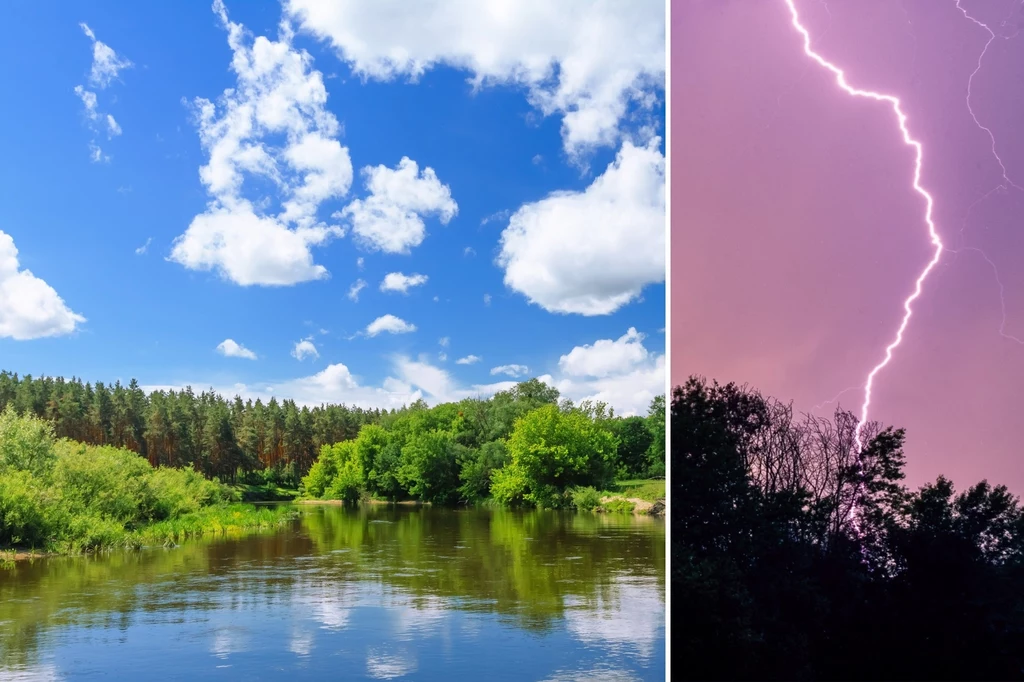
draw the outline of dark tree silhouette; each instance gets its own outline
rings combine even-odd
[[[735,384],[721,385],[695,377],[673,391],[671,409],[671,469],[673,679],[1024,679],[1024,516],[1016,496],[983,482],[959,494],[944,477],[916,492],[903,486],[903,431],[869,423],[862,433],[864,449],[854,452],[855,415],[838,410],[832,419],[794,415],[792,407]]]

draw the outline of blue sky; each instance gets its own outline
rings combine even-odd
[[[664,4],[650,0],[632,6],[596,2],[524,3],[424,2],[398,12],[395,3],[286,3],[20,3],[8,8],[10,34],[0,47],[5,64],[0,83],[12,103],[3,112],[5,160],[0,172],[7,198],[0,233],[0,367],[13,371],[107,381],[136,378],[146,387],[211,387],[229,394],[393,406],[421,396],[432,402],[486,394],[518,378],[542,376],[574,400],[601,398],[624,412],[641,410],[664,386]]]

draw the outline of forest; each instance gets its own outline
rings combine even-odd
[[[10,404],[18,414],[30,414],[52,422],[55,436],[93,445],[107,445],[132,451],[146,458],[152,466],[181,467],[189,465],[209,478],[233,482],[257,474],[256,479],[271,478],[289,487],[297,487],[299,478],[307,472],[321,446],[355,438],[363,424],[378,423],[384,412],[337,405],[299,408],[292,400],[249,401],[229,400],[208,390],[196,395],[190,387],[180,391],[156,391],[147,395],[134,379],[128,384],[84,383],[78,379],[20,377],[10,372],[0,372],[0,412]]]
[[[665,424],[664,396],[653,399],[647,416],[618,417],[602,403],[583,402],[579,406],[561,398],[557,390],[533,378],[486,400],[471,399],[429,407],[421,404],[381,416],[378,423],[364,425],[356,438],[325,446],[302,483],[303,492],[310,497],[351,501],[367,497],[390,501],[413,500],[441,505],[468,504],[489,500],[502,506],[591,509],[602,507],[602,491],[610,491],[619,479],[664,478]],[[640,486],[633,494],[659,497],[658,486]],[[614,510],[632,511],[631,503],[623,497]]]
[[[856,416],[838,409],[832,419],[794,414],[792,407],[736,384],[721,385],[695,377],[673,390],[671,406],[672,498],[671,513],[672,547],[673,679],[931,679],[1024,679],[1024,517],[1019,500],[1004,487],[982,481],[960,492],[944,477],[913,491],[904,484],[904,430],[867,423],[859,458],[855,453]]]
[[[44,420],[51,425],[54,439],[134,452],[156,470],[187,467],[221,483],[281,486],[308,497],[350,500],[369,498],[394,501],[413,500],[443,505],[473,503],[489,499],[505,506],[600,508],[605,493],[623,493],[616,480],[664,478],[665,436],[664,396],[655,397],[646,416],[618,417],[602,403],[571,404],[554,388],[532,378],[487,399],[475,398],[429,407],[422,401],[396,410],[370,410],[342,405],[299,406],[293,401],[228,399],[211,391],[157,391],[146,394],[133,379],[127,386],[0,373],[0,410]],[[628,489],[630,496],[652,502],[663,496],[664,484],[640,485]],[[611,508],[628,512],[635,503],[619,498]]]

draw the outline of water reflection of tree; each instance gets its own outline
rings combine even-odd
[[[190,543],[179,548],[19,563],[0,574],[0,670],[26,667],[35,663],[47,632],[75,626],[128,626],[135,622],[185,617],[195,620],[216,609],[244,610],[279,605],[312,613],[302,604],[330,606],[339,627],[344,627],[345,610],[359,598],[379,599],[373,595],[401,592],[407,608],[431,612],[450,608],[493,614],[517,626],[543,632],[566,615],[567,610],[594,610],[621,602],[623,580],[643,586],[663,600],[665,573],[665,528],[658,520],[548,512],[408,509],[372,507],[355,510],[316,507],[303,514],[291,532],[210,542]]]
[[[660,595],[664,590],[665,535],[660,521],[550,512],[410,510],[374,508],[344,513],[309,514],[303,525],[322,554],[346,548],[345,562],[337,567],[339,576],[352,570],[415,594],[449,598],[462,610],[499,613],[521,627],[543,630],[564,615],[567,598],[583,599],[583,603],[612,602],[622,574],[648,579]]]

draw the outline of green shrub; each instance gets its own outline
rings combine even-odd
[[[363,481],[363,470],[358,458],[354,441],[347,441],[324,447],[331,449],[330,455],[336,463],[336,475],[325,491],[323,496],[328,499],[335,499],[354,504],[360,499],[364,490]]]
[[[127,535],[123,525],[109,518],[105,518],[94,512],[88,512],[84,514],[71,515],[65,530],[65,538],[61,548],[75,552],[85,552],[105,548],[111,548],[125,543]]]
[[[337,474],[337,462],[332,447],[325,444],[321,449],[320,456],[313,464],[308,473],[301,481],[300,488],[303,494],[309,497],[318,499],[323,497],[328,487],[333,481]]]
[[[188,533],[199,534],[220,526],[219,509],[236,494],[226,486],[207,479],[192,469],[152,468],[147,461],[131,451],[107,446],[93,446],[65,440],[55,442],[47,422],[32,416],[19,417],[9,409],[0,414],[0,547],[30,547],[51,551],[74,552],[140,545],[139,529],[160,520]],[[251,518],[236,509],[231,516],[240,528],[264,525],[267,521],[254,510]]]
[[[153,470],[147,462],[135,453],[106,446],[91,446],[62,440],[56,447],[57,456],[53,472],[53,484],[60,493],[63,503],[70,511],[81,513],[87,510],[93,513],[125,523],[140,519],[142,506],[149,502],[148,479]]]
[[[462,483],[458,491],[462,499],[471,502],[487,496],[492,483],[492,474],[504,466],[507,459],[507,449],[504,441],[498,440],[484,443],[479,449],[461,447],[459,459],[460,472],[459,477]]]
[[[8,405],[0,414],[0,472],[10,470],[27,471],[34,475],[42,475],[51,468],[55,457],[53,428],[48,422],[32,417],[21,417],[16,414],[12,406]]]
[[[46,489],[28,471],[7,471],[0,474],[0,546],[25,546],[41,548],[47,545],[54,527],[54,507],[51,492]]]
[[[528,488],[528,481],[525,473],[522,468],[515,463],[511,463],[499,470],[493,472],[490,492],[494,500],[500,504],[512,507],[518,507],[525,505]]]
[[[437,504],[448,504],[456,501],[459,482],[459,473],[456,458],[456,448],[450,432],[436,429],[414,433],[401,449],[401,466],[398,473],[398,479],[405,486],[409,493],[422,501]]]
[[[224,485],[209,480],[190,466],[180,469],[162,467],[152,470],[147,480],[148,494],[146,502],[143,506],[144,517],[153,520],[162,520],[193,512],[203,508],[235,500],[237,494]]]
[[[584,511],[593,511],[601,506],[601,495],[594,487],[578,487],[572,490],[572,504],[577,510]]]
[[[546,405],[530,412],[516,422],[508,442],[509,464],[504,468],[516,467],[517,484],[524,488],[522,495],[525,500],[541,507],[564,506],[565,498],[561,492],[576,486],[603,486],[610,483],[613,476],[618,444],[616,437],[579,410],[563,410],[554,405]],[[492,484],[492,495],[497,496]]]
[[[621,498],[614,498],[606,502],[601,503],[601,507],[604,511],[609,513],[632,514],[635,508],[635,504],[627,499]]]

